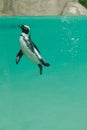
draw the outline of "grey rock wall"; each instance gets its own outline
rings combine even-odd
[[[81,15],[79,14],[83,15],[85,14],[86,16],[86,11],[85,7],[84,9],[79,6],[77,8],[77,4],[78,0],[0,0],[0,15],[12,15],[10,16],[15,15],[28,15],[33,16],[31,15],[35,16],[48,15],[63,15],[61,14],[66,15],[73,15],[71,14],[75,15],[74,12],[75,14],[75,9],[76,8],[77,11],[76,12],[77,15]],[[73,11],[69,10],[72,8],[69,8],[69,6],[72,6],[69,2],[73,2],[75,4],[73,4],[73,8],[72,10],[74,11],[72,14],[71,12]],[[74,9],[74,5],[76,7]],[[83,10],[85,11],[82,11]],[[77,13],[78,12],[80,13]]]
[[[20,0],[18,1],[15,1],[18,3],[16,4],[20,6],[19,7],[16,13],[22,15],[36,15],[34,16],[39,15],[60,15],[62,11],[62,10],[67,2],[72,1],[72,0],[25,0],[21,0],[23,2],[20,2]],[[73,0],[73,1],[75,2],[79,0]]]
[[[33,16],[42,15],[60,15],[66,3],[66,2],[73,1],[75,2],[79,0],[0,0],[0,12],[5,15],[5,14],[8,15],[35,15]]]

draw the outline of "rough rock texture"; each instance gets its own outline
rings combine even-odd
[[[7,15],[5,16],[10,15],[10,16],[19,15],[28,15],[33,16],[31,15],[35,16],[52,15],[50,16],[57,15],[55,16],[60,15],[87,15],[87,11],[82,5],[78,3],[78,0],[0,0],[0,15]]]
[[[80,4],[76,2],[68,2],[65,6],[65,7],[62,14],[65,15],[87,15],[87,9]]]
[[[0,0],[0,14],[5,15],[31,15],[35,16],[40,15],[38,16],[43,15],[61,15],[61,11],[62,13],[64,6],[65,8],[66,3],[71,1],[76,2],[79,0]]]
[[[57,15],[61,14],[61,13],[63,9],[65,4],[70,1],[74,1],[75,2],[79,0],[21,0],[22,1],[21,3],[20,0],[19,1],[18,1],[19,3],[16,5],[20,5],[19,8],[18,12],[16,12],[17,14],[24,15],[36,15],[34,16],[39,15]]]

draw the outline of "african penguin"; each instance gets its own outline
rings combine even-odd
[[[40,70],[40,74],[42,74],[42,71],[43,65],[48,67],[49,65],[50,67],[50,64],[44,60],[40,53],[40,52],[37,47],[33,42],[31,39],[30,34],[30,27],[26,25],[19,25],[20,29],[21,27],[22,33],[21,33],[19,38],[20,48],[21,48],[18,53],[16,57],[16,64],[18,64],[20,60],[23,55],[23,54],[27,56],[29,59],[37,64]]]

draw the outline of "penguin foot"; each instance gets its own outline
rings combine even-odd
[[[44,66],[50,67],[49,66],[51,65],[47,62],[45,62]]]
[[[40,70],[40,75],[42,75],[42,68],[43,68],[41,64],[38,64],[38,66]]]
[[[48,67],[49,65],[50,67],[50,64],[42,59],[40,60],[43,65]]]

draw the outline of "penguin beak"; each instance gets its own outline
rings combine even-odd
[[[22,30],[23,25],[19,25],[19,26]]]

